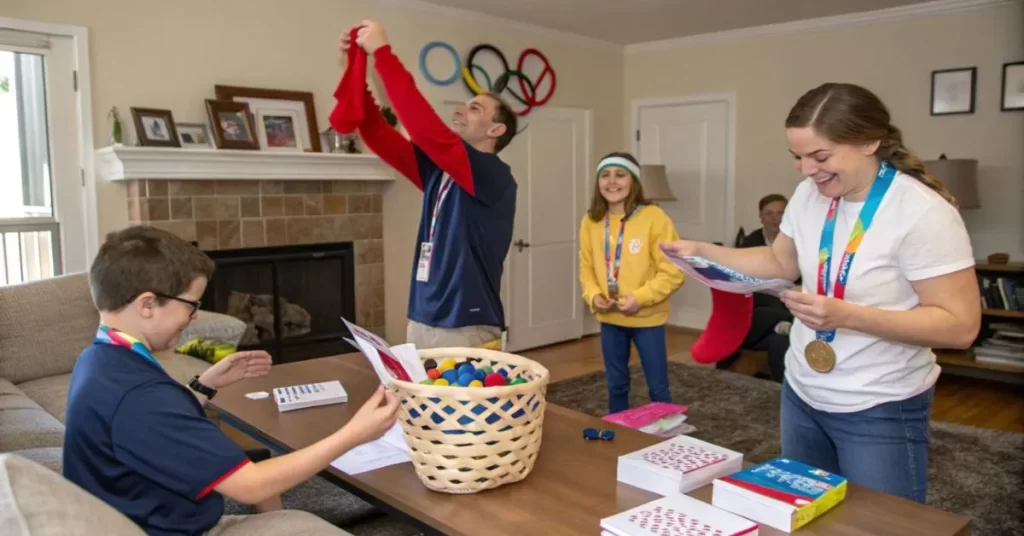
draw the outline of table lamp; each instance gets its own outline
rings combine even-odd
[[[666,166],[662,165],[646,164],[641,166],[641,172],[640,181],[646,198],[650,200],[674,201],[676,198],[672,193],[667,180]]]
[[[978,190],[977,177],[978,161],[974,159],[948,159],[945,154],[941,154],[939,159],[925,162],[925,168],[930,175],[939,180],[956,199],[960,209],[976,209],[981,207]]]

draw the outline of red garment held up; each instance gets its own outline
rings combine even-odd
[[[350,34],[350,47],[347,54],[347,67],[334,96],[339,102],[330,115],[329,122],[336,131],[342,134],[347,134],[356,130],[365,117],[364,108],[367,68],[367,55],[364,49],[355,43],[359,28],[354,28]]]

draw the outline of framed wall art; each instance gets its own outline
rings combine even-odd
[[[1024,111],[1024,61],[1005,63],[1002,70],[1001,111]]]
[[[279,112],[283,110],[293,111],[297,114],[296,134],[302,151],[321,152],[320,136],[317,122],[313,96],[311,92],[243,87],[237,86],[215,85],[215,93],[218,100],[242,102],[247,103],[254,114],[275,115],[267,111],[274,111]]]
[[[973,114],[975,110],[976,80],[977,67],[970,67],[932,71],[931,85],[931,115],[935,116],[942,115]]]
[[[222,100],[206,99],[206,106],[214,141],[218,149],[234,149],[259,150],[260,146],[257,139],[251,113],[247,103]]]
[[[167,147],[180,147],[180,142],[171,111],[162,109],[156,109],[132,107],[131,111],[139,145],[144,146]]]

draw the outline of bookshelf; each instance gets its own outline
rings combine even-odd
[[[1011,363],[980,361],[976,358],[975,349],[981,342],[992,336],[994,330],[990,327],[994,322],[1024,326],[1024,304],[1014,297],[1002,298],[1008,287],[990,288],[1001,278],[1005,281],[1011,281],[1018,287],[1024,287],[1024,263],[990,264],[980,262],[975,266],[983,298],[982,327],[974,347],[966,350],[940,349],[935,350],[938,362],[951,372],[967,372],[974,371],[981,372],[983,376],[995,379],[1010,380],[1016,383],[1024,381],[1024,365],[1020,366]],[[1012,284],[1009,291],[1013,292]],[[1023,292],[1017,291],[1018,296]]]

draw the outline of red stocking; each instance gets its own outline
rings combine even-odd
[[[691,355],[696,363],[707,364],[717,362],[731,355],[739,349],[750,328],[752,320],[753,296],[726,292],[712,288],[712,312],[705,330],[691,348]]]
[[[355,42],[359,28],[355,28],[350,35],[350,47],[348,51],[346,70],[334,95],[338,101],[329,118],[329,122],[338,133],[345,134],[355,131],[364,118],[364,105],[363,100],[367,94],[366,90],[367,70],[367,55],[364,49]]]

